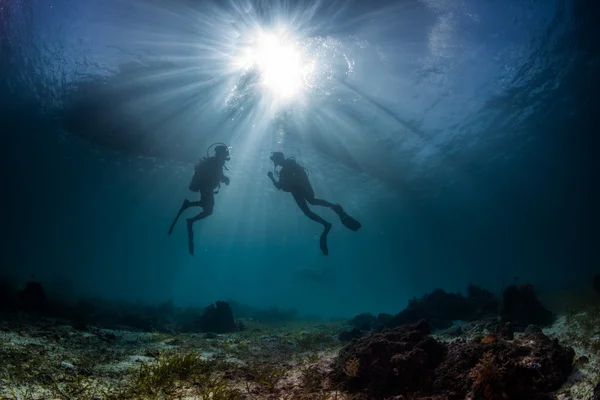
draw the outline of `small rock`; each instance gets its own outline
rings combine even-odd
[[[73,368],[74,370],[74,366],[72,364],[65,362],[61,362],[61,367],[72,370]]]

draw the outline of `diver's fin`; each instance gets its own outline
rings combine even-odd
[[[193,222],[189,220],[187,220],[188,240],[188,249],[190,254],[194,256],[194,247],[193,228]]]
[[[326,225],[324,230],[320,238],[320,248],[323,254],[326,256],[328,255],[327,236],[329,232],[331,229],[331,224],[327,224],[329,225]]]
[[[189,207],[191,203],[186,199],[185,199],[177,215],[173,221],[171,225],[169,230],[168,235],[171,235],[175,225],[180,215]]]
[[[322,234],[320,238],[320,248],[323,254],[326,256],[328,255],[327,238],[326,234]]]
[[[355,219],[347,214],[342,208],[341,205],[338,204],[334,206],[333,210],[337,213],[340,218],[340,220],[345,227],[353,231],[358,231],[361,227],[362,226],[360,222]]]

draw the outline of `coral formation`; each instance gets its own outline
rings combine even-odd
[[[477,393],[484,396],[472,396],[475,397],[482,397],[486,399],[503,398],[504,389],[501,385],[502,381],[502,376],[505,371],[503,367],[499,366],[493,355],[492,351],[487,351],[477,364],[469,373],[468,377],[473,381],[472,388],[472,392]]]
[[[355,392],[362,391],[367,391],[370,395],[383,397],[419,391],[422,387],[430,387],[435,367],[441,362],[445,350],[441,344],[429,336],[429,326],[424,320],[414,325],[398,327],[385,333],[374,333],[366,337],[353,342],[341,350],[333,365],[332,381],[344,389]],[[355,362],[358,366],[357,371],[351,375],[347,374],[348,366]]]
[[[490,399],[543,398],[560,387],[570,374],[574,355],[573,349],[561,346],[557,340],[552,340],[541,333],[524,334],[514,341],[507,341],[495,336],[470,341],[458,340],[448,343],[440,343],[429,336],[428,322],[422,321],[414,325],[399,327],[383,333],[374,333],[353,342],[341,350],[333,365],[332,380],[343,388],[353,392],[365,394],[369,398],[382,399],[393,396],[413,396],[418,399],[430,396],[447,399],[458,399],[473,398]],[[358,370],[355,376],[349,376],[347,369],[352,360],[358,360]]]
[[[557,340],[553,340],[541,333],[535,334],[525,334],[513,341],[497,340],[490,343],[484,343],[477,341],[456,341],[447,345],[448,352],[444,360],[436,371],[437,376],[434,389],[466,396],[461,398],[487,398],[484,393],[492,391],[496,397],[489,398],[545,398],[550,393],[557,390],[566,380],[571,371],[574,352],[572,348],[561,346]]]

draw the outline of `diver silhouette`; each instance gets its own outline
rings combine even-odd
[[[168,233],[170,236],[180,215],[188,208],[194,206],[198,206],[203,208],[202,212],[192,218],[187,218],[188,245],[190,254],[194,255],[193,223],[209,216],[213,213],[215,202],[214,194],[218,194],[218,190],[221,182],[229,186],[230,180],[223,172],[223,168],[227,169],[225,162],[230,160],[229,151],[228,146],[222,143],[215,143],[208,148],[206,157],[201,158],[195,167],[195,171],[188,190],[200,193],[200,201],[191,202],[185,199],[177,215],[172,223]],[[210,149],[215,146],[215,155],[210,158],[209,154]]]
[[[356,231],[362,226],[358,221],[346,214],[340,204],[333,204],[325,200],[316,198],[314,191],[309,181],[306,169],[299,164],[292,158],[285,158],[283,152],[273,152],[270,158],[274,165],[275,172],[278,176],[279,180],[275,179],[273,172],[269,171],[267,175],[271,180],[276,189],[291,193],[298,206],[306,216],[324,226],[324,230],[320,238],[320,247],[323,254],[328,256],[327,236],[332,226],[332,224],[310,210],[307,203],[330,208],[338,214],[342,223],[349,229]],[[282,167],[278,172],[277,167]]]

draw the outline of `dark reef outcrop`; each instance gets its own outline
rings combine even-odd
[[[377,317],[370,313],[363,313],[357,315],[351,319],[348,323],[351,327],[361,330],[366,331],[370,331],[374,327],[377,322]]]
[[[205,308],[203,315],[198,319],[198,326],[201,332],[210,332],[220,334],[233,332],[237,330],[237,326],[230,306],[227,302],[221,301],[217,301],[217,302]]]
[[[234,332],[245,329],[244,322],[234,319],[234,312],[228,302],[219,301],[205,308],[195,307],[177,307],[169,301],[153,305],[135,302],[97,298],[83,298],[77,299],[73,296],[66,298],[56,295],[56,291],[46,291],[42,283],[32,280],[20,288],[9,279],[0,276],[0,312],[4,320],[42,321],[48,319],[60,324],[67,324],[78,330],[89,330],[94,328],[117,329],[136,331],[174,333],[179,332],[214,333],[218,334]],[[262,309],[237,304],[237,306],[252,311],[254,315],[259,315],[265,320],[275,321],[292,320],[297,314],[294,310]]]
[[[338,340],[342,342],[348,342],[361,337],[365,335],[365,332],[362,331],[356,328],[354,328],[348,331],[344,331],[340,332],[338,336]]]
[[[524,329],[531,324],[541,326],[545,326],[550,325],[554,322],[555,318],[554,314],[543,306],[539,301],[531,284],[524,284],[518,286],[512,285],[507,287],[503,292],[499,313],[503,320],[512,321],[520,330]]]
[[[411,398],[461,400],[468,398],[477,399],[551,399],[553,391],[557,390],[566,380],[571,371],[574,352],[572,348],[563,346],[541,333],[522,334],[517,340],[505,341],[493,335],[471,341],[457,340],[450,343],[441,343],[429,336],[429,326],[425,320],[415,324],[402,326],[382,333],[373,333],[352,342],[342,349],[334,361],[330,377],[333,383],[350,392],[363,394],[367,398],[378,399]]]
[[[438,288],[431,293],[425,295],[420,299],[413,298],[409,303],[406,309],[395,315],[392,320],[387,323],[387,326],[391,328],[425,319],[429,322],[432,329],[444,329],[452,326],[452,322],[456,320],[471,321],[476,320],[491,315],[496,314],[498,309],[498,302],[492,293],[473,285],[469,285],[467,292],[467,296],[457,293],[448,293]]]
[[[500,299],[490,292],[477,286],[472,285],[468,287],[466,296],[459,293],[448,293],[441,289],[437,289],[419,299],[415,298],[411,299],[407,307],[396,315],[380,314],[376,317],[369,313],[360,314],[348,321],[348,325],[355,330],[359,330],[365,334],[371,331],[381,332],[385,329],[389,329],[423,320],[427,320],[432,330],[445,330],[452,336],[460,336],[463,332],[467,333],[472,329],[477,327],[467,326],[462,329],[453,326],[454,321],[474,322],[480,325],[484,324],[481,328],[497,334],[504,339],[511,340],[514,336],[514,332],[522,332],[528,325],[546,326],[552,324],[555,319],[554,314],[543,306],[539,301],[531,285],[524,284],[519,286],[510,285],[504,290]],[[341,332],[341,337],[347,337],[351,331]]]
[[[47,312],[49,307],[47,296],[41,284],[35,281],[29,281],[26,286],[18,295],[18,307],[25,312],[40,314]]]

